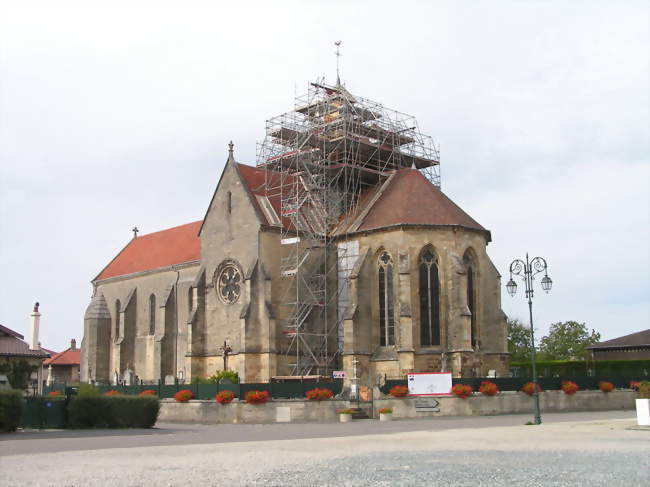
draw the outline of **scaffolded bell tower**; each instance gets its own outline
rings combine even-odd
[[[281,257],[281,277],[287,281],[278,316],[286,339],[282,347],[284,353],[290,357],[291,375],[328,374],[337,367],[342,344],[342,322],[347,310],[348,278],[358,256],[358,247],[336,228],[359,204],[366,190],[380,184],[395,170],[406,167],[416,167],[435,185],[440,186],[439,151],[431,137],[422,134],[414,117],[386,108],[380,104],[351,94],[339,81],[332,87],[322,82],[311,83],[306,95],[296,97],[294,109],[267,121],[265,141],[258,146],[257,166],[265,169],[267,196],[281,200],[281,217],[283,222],[280,238],[284,251]]]

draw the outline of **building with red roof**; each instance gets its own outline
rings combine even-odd
[[[482,376],[490,370],[507,373],[508,361],[505,318],[500,305],[500,276],[485,252],[492,235],[439,189],[438,152],[418,130],[414,120],[351,94],[342,85],[328,86],[314,83],[314,95],[299,101],[294,111],[269,120],[257,167],[236,163],[231,143],[226,164],[202,220],[134,237],[93,279],[94,294],[86,312],[81,358],[82,380],[119,382],[188,380],[195,376],[209,376],[226,367],[238,372],[243,381],[258,382],[281,376],[330,375],[333,370],[358,371],[360,384],[374,385],[378,376],[403,377],[405,373],[450,371],[456,376]]]
[[[48,382],[59,383],[67,383],[69,384],[78,382],[80,378],[81,350],[76,345],[76,341],[73,337],[69,348],[59,353],[52,354],[50,358],[46,359],[43,363],[44,372],[43,376]]]

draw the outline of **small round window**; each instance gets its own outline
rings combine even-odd
[[[226,264],[220,271],[217,277],[215,284],[216,289],[219,296],[222,301],[227,304],[234,304],[238,299],[241,292],[241,275],[239,269],[233,264]]]

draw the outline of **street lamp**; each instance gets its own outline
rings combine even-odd
[[[510,279],[506,286],[508,293],[512,296],[516,295],[517,285],[512,276],[519,276],[525,282],[525,295],[528,299],[531,337],[532,373],[533,377],[534,423],[538,425],[542,423],[540,410],[536,368],[536,354],[534,337],[533,318],[532,310],[533,284],[534,277],[544,271],[544,276],[541,281],[541,287],[547,294],[551,289],[552,285],[552,281],[547,274],[547,262],[541,257],[536,257],[530,260],[528,254],[526,254],[526,262],[519,259],[514,260],[510,265]]]

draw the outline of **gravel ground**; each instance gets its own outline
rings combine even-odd
[[[177,486],[265,485],[270,486],[385,486],[392,485],[499,486],[503,485],[550,486],[641,486],[650,485],[650,432],[628,429],[633,421],[608,419],[599,421],[544,424],[540,426],[511,426],[399,432],[358,436],[123,448],[13,455],[0,457],[0,486]]]

